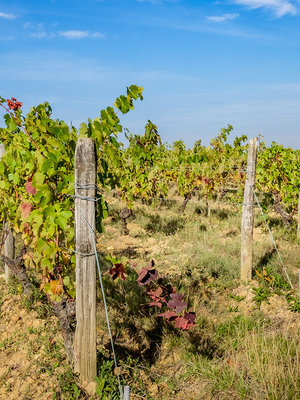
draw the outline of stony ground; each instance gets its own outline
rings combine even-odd
[[[12,294],[8,292],[8,289],[3,278],[0,278],[0,295],[1,301],[0,316],[0,398],[3,399],[13,400],[18,399],[23,400],[28,399],[52,399],[52,394],[59,390],[58,376],[63,370],[61,364],[65,362],[65,357],[62,345],[62,338],[57,329],[57,322],[54,317],[49,317],[47,320],[38,318],[37,312],[32,310],[28,311],[22,303],[19,294]]]

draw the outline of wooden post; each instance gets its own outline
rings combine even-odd
[[[81,381],[86,387],[90,393],[94,392],[96,385],[94,381],[97,374],[96,353],[96,260],[95,255],[87,255],[94,253],[93,242],[93,233],[91,229],[95,232],[95,202],[83,198],[75,197],[75,228],[76,250],[76,316],[77,322],[74,343],[74,364],[75,372],[79,373]],[[96,181],[96,161],[95,144],[92,138],[80,138],[78,141],[75,154],[75,195],[94,197],[96,193],[95,189]]]
[[[4,243],[4,256],[5,256],[11,259],[14,259],[15,255],[15,244],[14,237],[12,232],[9,228],[9,224],[6,220],[3,224],[3,231],[5,240]],[[9,279],[12,275],[12,274],[11,270],[7,264],[5,264],[5,280],[7,284],[9,280]]]
[[[253,235],[254,213],[254,199],[253,190],[255,182],[256,163],[257,155],[257,137],[249,141],[248,155],[246,179],[245,185],[243,206],[242,209],[241,241],[241,281],[247,284],[252,278]]]
[[[3,221],[3,226],[2,230],[4,239],[4,245],[3,254],[7,257],[13,259],[15,254],[14,253],[14,237],[12,232],[9,228],[9,224],[7,221]],[[6,282],[7,284],[12,273],[8,265],[6,263],[4,267],[5,271],[4,275]],[[0,161],[2,157],[4,155],[5,149],[4,145],[0,142]]]
[[[299,190],[298,205],[298,216],[297,220],[298,218],[297,234],[297,238],[300,239],[300,192]]]

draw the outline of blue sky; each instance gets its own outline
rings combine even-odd
[[[163,141],[172,142],[181,138],[190,146],[195,140],[202,139],[207,145],[212,137],[216,136],[221,128],[231,123],[234,127],[234,135],[247,134],[250,138],[261,133],[269,144],[273,140],[288,146],[300,149],[300,0],[126,0],[26,0],[0,1],[0,95],[6,98],[14,97],[23,102],[25,111],[43,101],[49,101],[53,109],[53,116],[77,125],[81,122],[98,116],[100,109],[112,104],[115,98],[130,84],[137,84],[144,87],[144,101],[137,104],[136,109],[122,118],[123,125],[135,133],[141,133],[148,119],[157,124]],[[3,125],[2,111],[0,111],[1,125]]]

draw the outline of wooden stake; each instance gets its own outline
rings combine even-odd
[[[14,259],[15,253],[14,248],[14,237],[12,232],[9,228],[9,224],[7,221],[3,221],[3,229],[2,231],[5,239],[4,244],[3,255],[11,259]],[[7,284],[12,273],[8,265],[6,263],[4,267],[5,271],[4,275],[6,282]],[[2,157],[4,155],[5,149],[4,145],[0,142],[0,161]]]
[[[94,381],[97,374],[96,355],[96,260],[95,255],[88,255],[94,252],[92,239],[94,234],[91,230],[91,227],[95,233],[95,202],[76,197],[75,200],[75,227],[76,249],[76,316],[77,322],[74,343],[74,364],[75,372],[79,373],[81,381],[91,392],[95,391]],[[95,144],[92,138],[80,138],[78,141],[75,154],[75,195],[80,196],[87,196],[94,197],[96,193],[95,189],[96,181],[96,161]]]
[[[297,234],[297,238],[300,239],[300,192],[299,190],[298,205],[298,221]]]
[[[14,237],[12,232],[9,228],[9,224],[6,220],[3,224],[4,237],[6,238],[4,242],[4,256],[5,256],[11,259],[14,259],[15,255],[15,244]],[[7,264],[5,264],[5,280],[7,284],[9,280],[9,278],[13,275],[11,271],[11,270]]]
[[[247,284],[252,278],[252,268],[253,246],[253,235],[254,213],[254,201],[253,190],[255,182],[255,177],[257,153],[257,137],[249,141],[248,157],[246,178],[242,211],[241,240],[241,281]]]

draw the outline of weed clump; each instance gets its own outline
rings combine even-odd
[[[168,219],[163,219],[160,215],[157,214],[153,215],[149,215],[148,217],[148,221],[145,225],[144,229],[148,232],[154,233],[158,233],[160,232],[168,236],[173,235],[184,227],[184,222],[182,218],[176,217],[172,217]]]

